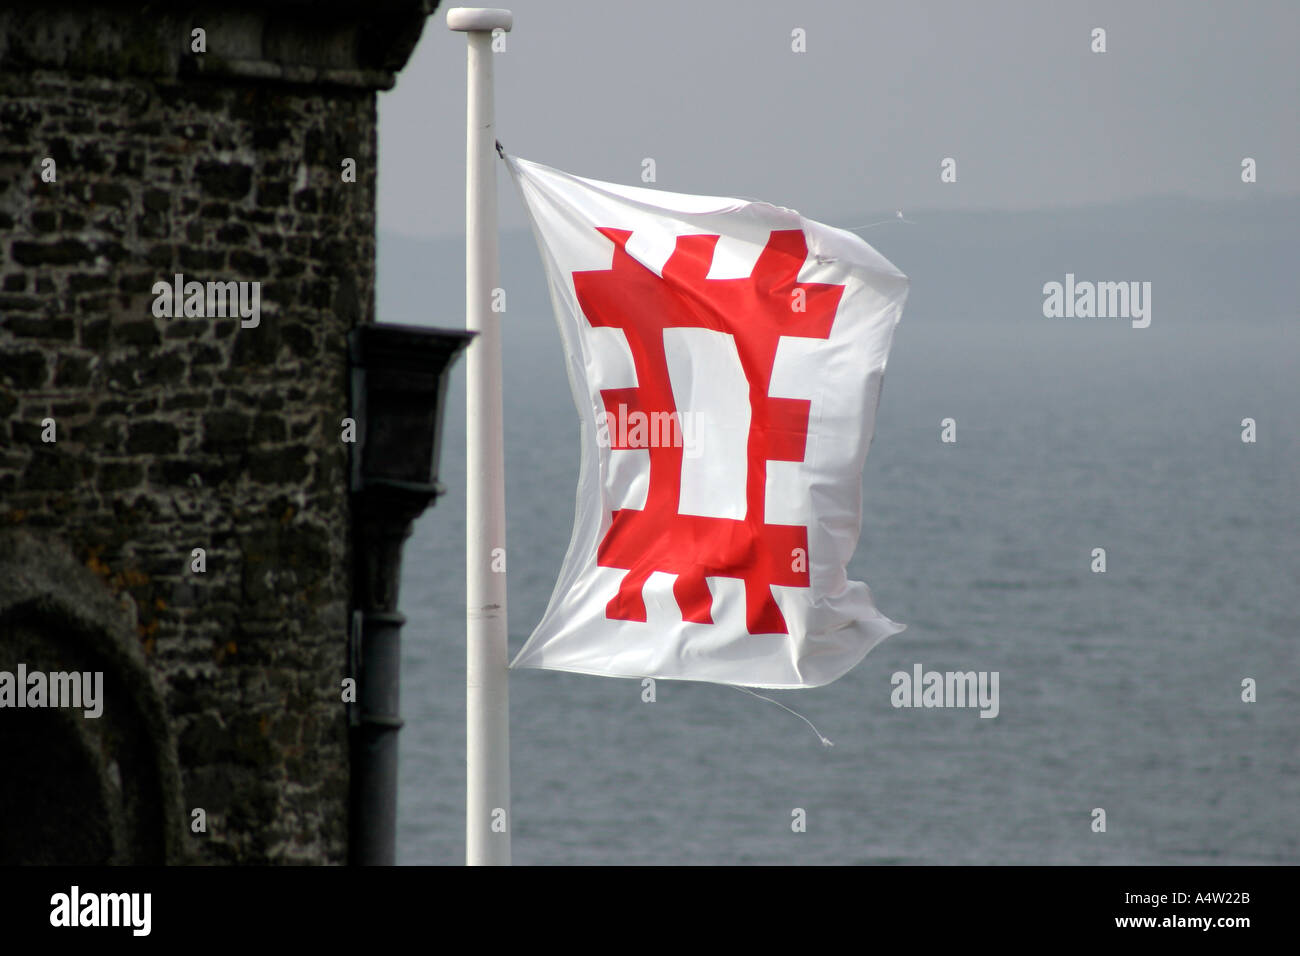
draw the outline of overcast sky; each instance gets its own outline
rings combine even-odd
[[[768,0],[670,0],[617,4],[591,0],[515,0],[515,27],[496,59],[497,133],[508,151],[579,175],[640,185],[643,158],[655,159],[657,189],[763,198],[839,226],[858,226],[861,214],[922,207],[1031,209],[1174,194],[1210,199],[1300,193],[1300,2],[1194,2],[1187,0],[1107,2],[851,2]],[[410,236],[433,237],[464,234],[465,36],[446,30],[446,3],[435,13],[395,89],[380,96],[379,229]],[[500,166],[502,229],[523,228],[523,211]],[[1242,157],[1256,159],[1258,183],[1241,183]],[[957,182],[940,183],[940,163],[955,158]],[[1093,53],[1092,31],[1104,27],[1107,52]],[[791,51],[794,29],[806,31],[806,53]]]

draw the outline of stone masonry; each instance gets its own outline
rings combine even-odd
[[[0,835],[0,862],[343,863],[347,857],[348,736],[339,684],[346,674],[350,590],[348,446],[340,441],[340,423],[348,414],[347,333],[374,318],[376,91],[392,84],[432,9],[429,2],[167,4],[161,13],[123,2],[91,6],[45,1],[0,10],[0,580],[0,671],[87,660],[115,673],[120,696],[106,695],[105,714],[121,734],[100,733],[90,745],[87,778],[114,833],[153,836],[86,843],[85,853],[26,845],[22,812],[51,782],[22,779],[21,758],[36,760],[30,737],[4,732],[15,711],[0,711]],[[260,323],[249,328],[235,317],[156,317],[152,287],[181,273],[186,281],[260,281]],[[206,812],[206,833],[191,830],[195,808]],[[204,28],[206,52],[193,52],[193,29]],[[344,159],[355,160],[355,183],[340,175]],[[134,776],[151,781],[143,797]]]

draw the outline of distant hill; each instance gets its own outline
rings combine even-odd
[[[1072,272],[1081,281],[1151,281],[1155,324],[1221,322],[1275,325],[1296,320],[1300,289],[1300,197],[1211,202],[1170,197],[1120,204],[1029,212],[906,210],[907,223],[895,221],[893,210],[847,215],[835,226],[887,221],[858,233],[910,276],[912,287],[905,317],[909,324],[1042,321],[1042,285]],[[378,238],[378,320],[463,327],[464,249],[461,237],[422,241],[382,232]],[[501,236],[502,285],[507,291],[509,316],[540,315],[544,342],[553,342],[544,278],[531,233],[518,230]],[[532,342],[534,323],[519,321],[515,333]]]

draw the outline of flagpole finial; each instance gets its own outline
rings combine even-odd
[[[446,17],[447,26],[451,30],[461,32],[492,31],[498,29],[508,32],[512,29],[513,16],[511,10],[495,8],[456,7],[448,10]]]

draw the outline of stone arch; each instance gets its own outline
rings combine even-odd
[[[175,738],[166,715],[162,693],[124,610],[104,585],[57,540],[41,540],[26,532],[0,532],[0,670],[15,673],[22,663],[28,672],[102,673],[101,716],[88,718],[84,708],[0,708],[0,864],[159,864],[183,862],[184,824]]]

